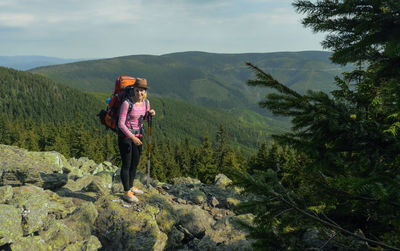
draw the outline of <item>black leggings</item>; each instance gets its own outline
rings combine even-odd
[[[138,164],[139,164],[140,156],[142,152],[142,145],[138,146],[134,144],[130,138],[118,137],[118,144],[122,161],[122,166],[120,175],[123,186],[125,191],[129,191],[133,184],[135,177]],[[141,140],[143,138],[138,138]]]

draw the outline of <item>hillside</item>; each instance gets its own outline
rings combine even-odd
[[[100,124],[96,115],[102,109],[106,107],[105,101],[107,94],[98,93],[94,96],[55,82],[45,77],[35,74],[0,67],[0,108],[4,119],[8,121],[11,132],[1,132],[7,135],[9,145],[18,142],[18,136],[12,137],[8,134],[26,134],[27,126],[38,137],[37,133],[44,134],[42,129],[34,129],[41,123],[55,123],[61,138],[70,137],[63,134],[63,128],[70,131],[80,120],[89,133],[86,145],[91,141],[99,140],[99,132],[103,137],[106,133],[115,138],[114,134],[110,131],[106,131]],[[191,104],[181,100],[175,100],[167,98],[150,97],[152,107],[158,112],[154,120],[153,130],[154,138],[158,141],[169,140],[175,143],[188,139],[191,144],[198,145],[206,134],[213,138],[221,124],[225,127],[228,135],[228,143],[234,148],[240,147],[246,153],[253,153],[259,144],[263,142],[271,133],[278,133],[287,128],[287,124],[269,118],[247,110],[237,109],[227,111],[215,108],[208,108]],[[27,119],[35,124],[26,125]],[[105,142],[97,142],[98,148]],[[47,130],[51,127],[47,125]]]
[[[95,99],[90,95],[70,87],[57,83],[50,79],[39,75],[0,67],[0,107],[3,116],[10,120],[25,120],[31,118],[35,121],[51,122],[70,121],[74,121],[79,112],[87,126],[92,127],[97,124],[96,117],[98,110],[102,108],[103,104],[99,100]]]
[[[257,102],[266,94],[266,90],[247,86],[246,81],[254,77],[252,72],[245,66],[245,62],[251,62],[272,75],[278,80],[298,91],[303,92],[308,89],[328,91],[333,89],[332,83],[334,76],[340,73],[343,69],[337,65],[333,65],[329,60],[331,53],[315,51],[302,52],[257,53],[237,54],[221,54],[198,52],[190,52],[176,53],[159,56],[139,55],[87,61],[55,66],[43,67],[31,70],[32,72],[41,74],[84,91],[95,92],[111,92],[116,78],[120,75],[130,75],[147,78],[151,86],[150,94],[184,100],[194,104],[228,109],[237,108],[245,108],[260,112]]]
[[[185,101],[166,98],[154,97],[149,97],[151,107],[157,111],[157,114],[153,121],[153,135],[158,140],[170,140],[174,142],[180,142],[185,140],[186,138],[190,140],[191,144],[198,145],[206,134],[213,138],[218,129],[219,125],[223,125],[227,131],[229,144],[234,148],[241,147],[246,153],[253,152],[265,140],[273,133],[281,133],[288,129],[289,124],[284,122],[260,115],[258,113],[243,109],[233,109],[228,111],[220,108],[212,108],[191,104]],[[99,93],[95,95],[99,100],[105,100],[106,94]]]

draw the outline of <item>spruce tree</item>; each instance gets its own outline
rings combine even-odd
[[[204,138],[202,143],[197,152],[197,154],[194,168],[198,174],[197,178],[203,182],[208,184],[214,182],[215,177],[217,173],[217,166],[216,162],[214,158],[214,151],[208,135],[207,134]]]
[[[291,172],[296,174],[296,181],[288,176],[283,184],[274,170],[270,169],[255,176],[237,174],[246,190],[257,194],[261,199],[242,204],[237,211],[252,211],[256,213],[255,227],[251,227],[251,235],[258,240],[256,245],[260,247],[273,244],[283,248],[299,248],[300,243],[294,238],[311,226],[319,229],[320,233],[326,233],[326,243],[336,240],[345,243],[349,249],[358,249],[365,248],[353,240],[357,239],[367,242],[370,247],[394,249],[400,246],[400,174],[399,96],[400,92],[400,2],[388,0],[367,1],[359,0],[346,1],[336,0],[321,0],[314,3],[310,1],[297,1],[293,4],[300,13],[307,14],[302,23],[316,31],[330,32],[322,43],[325,48],[333,50],[332,61],[339,64],[356,63],[359,67],[353,71],[335,79],[338,88],[329,95],[322,92],[309,91],[303,95],[289,88],[255,66],[248,62],[249,67],[255,71],[257,79],[248,81],[248,85],[269,87],[275,91],[259,104],[275,114],[292,118],[292,131],[286,134],[273,136],[280,144],[290,146],[301,156],[305,156],[303,165],[286,166],[283,176]]]
[[[227,144],[228,136],[228,135],[225,128],[221,123],[217,132],[216,135],[214,147],[214,152],[215,156],[214,159],[216,160],[217,168],[217,172],[223,172],[223,170],[228,167],[225,165],[226,159],[227,156],[230,151],[230,150]]]

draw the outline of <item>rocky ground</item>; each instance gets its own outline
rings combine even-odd
[[[140,204],[130,204],[121,199],[123,190],[119,177],[119,169],[108,162],[97,164],[93,161],[85,158],[67,160],[64,156],[56,152],[32,152],[12,146],[0,145],[0,250],[231,250],[251,250],[251,240],[246,238],[246,233],[240,226],[240,222],[252,223],[254,215],[235,215],[231,210],[233,206],[245,199],[236,188],[228,186],[230,180],[223,175],[218,175],[213,185],[206,185],[195,179],[187,178],[175,178],[172,184],[160,183],[152,179],[150,188],[146,188],[145,176],[139,171],[135,185],[146,192],[140,198]]]

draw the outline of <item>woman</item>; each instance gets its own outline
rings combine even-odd
[[[138,78],[132,88],[128,87],[126,91],[129,101],[125,100],[121,105],[118,126],[121,132],[118,141],[122,161],[121,176],[121,180],[125,191],[123,198],[129,202],[138,202],[139,200],[135,195],[143,194],[143,191],[133,186],[137,168],[142,150],[143,126],[143,121],[147,115],[154,116],[156,112],[152,109],[150,109],[150,105],[147,99],[147,91],[148,87],[146,79]],[[131,101],[131,110],[129,107]],[[129,108],[130,110],[128,115]]]

